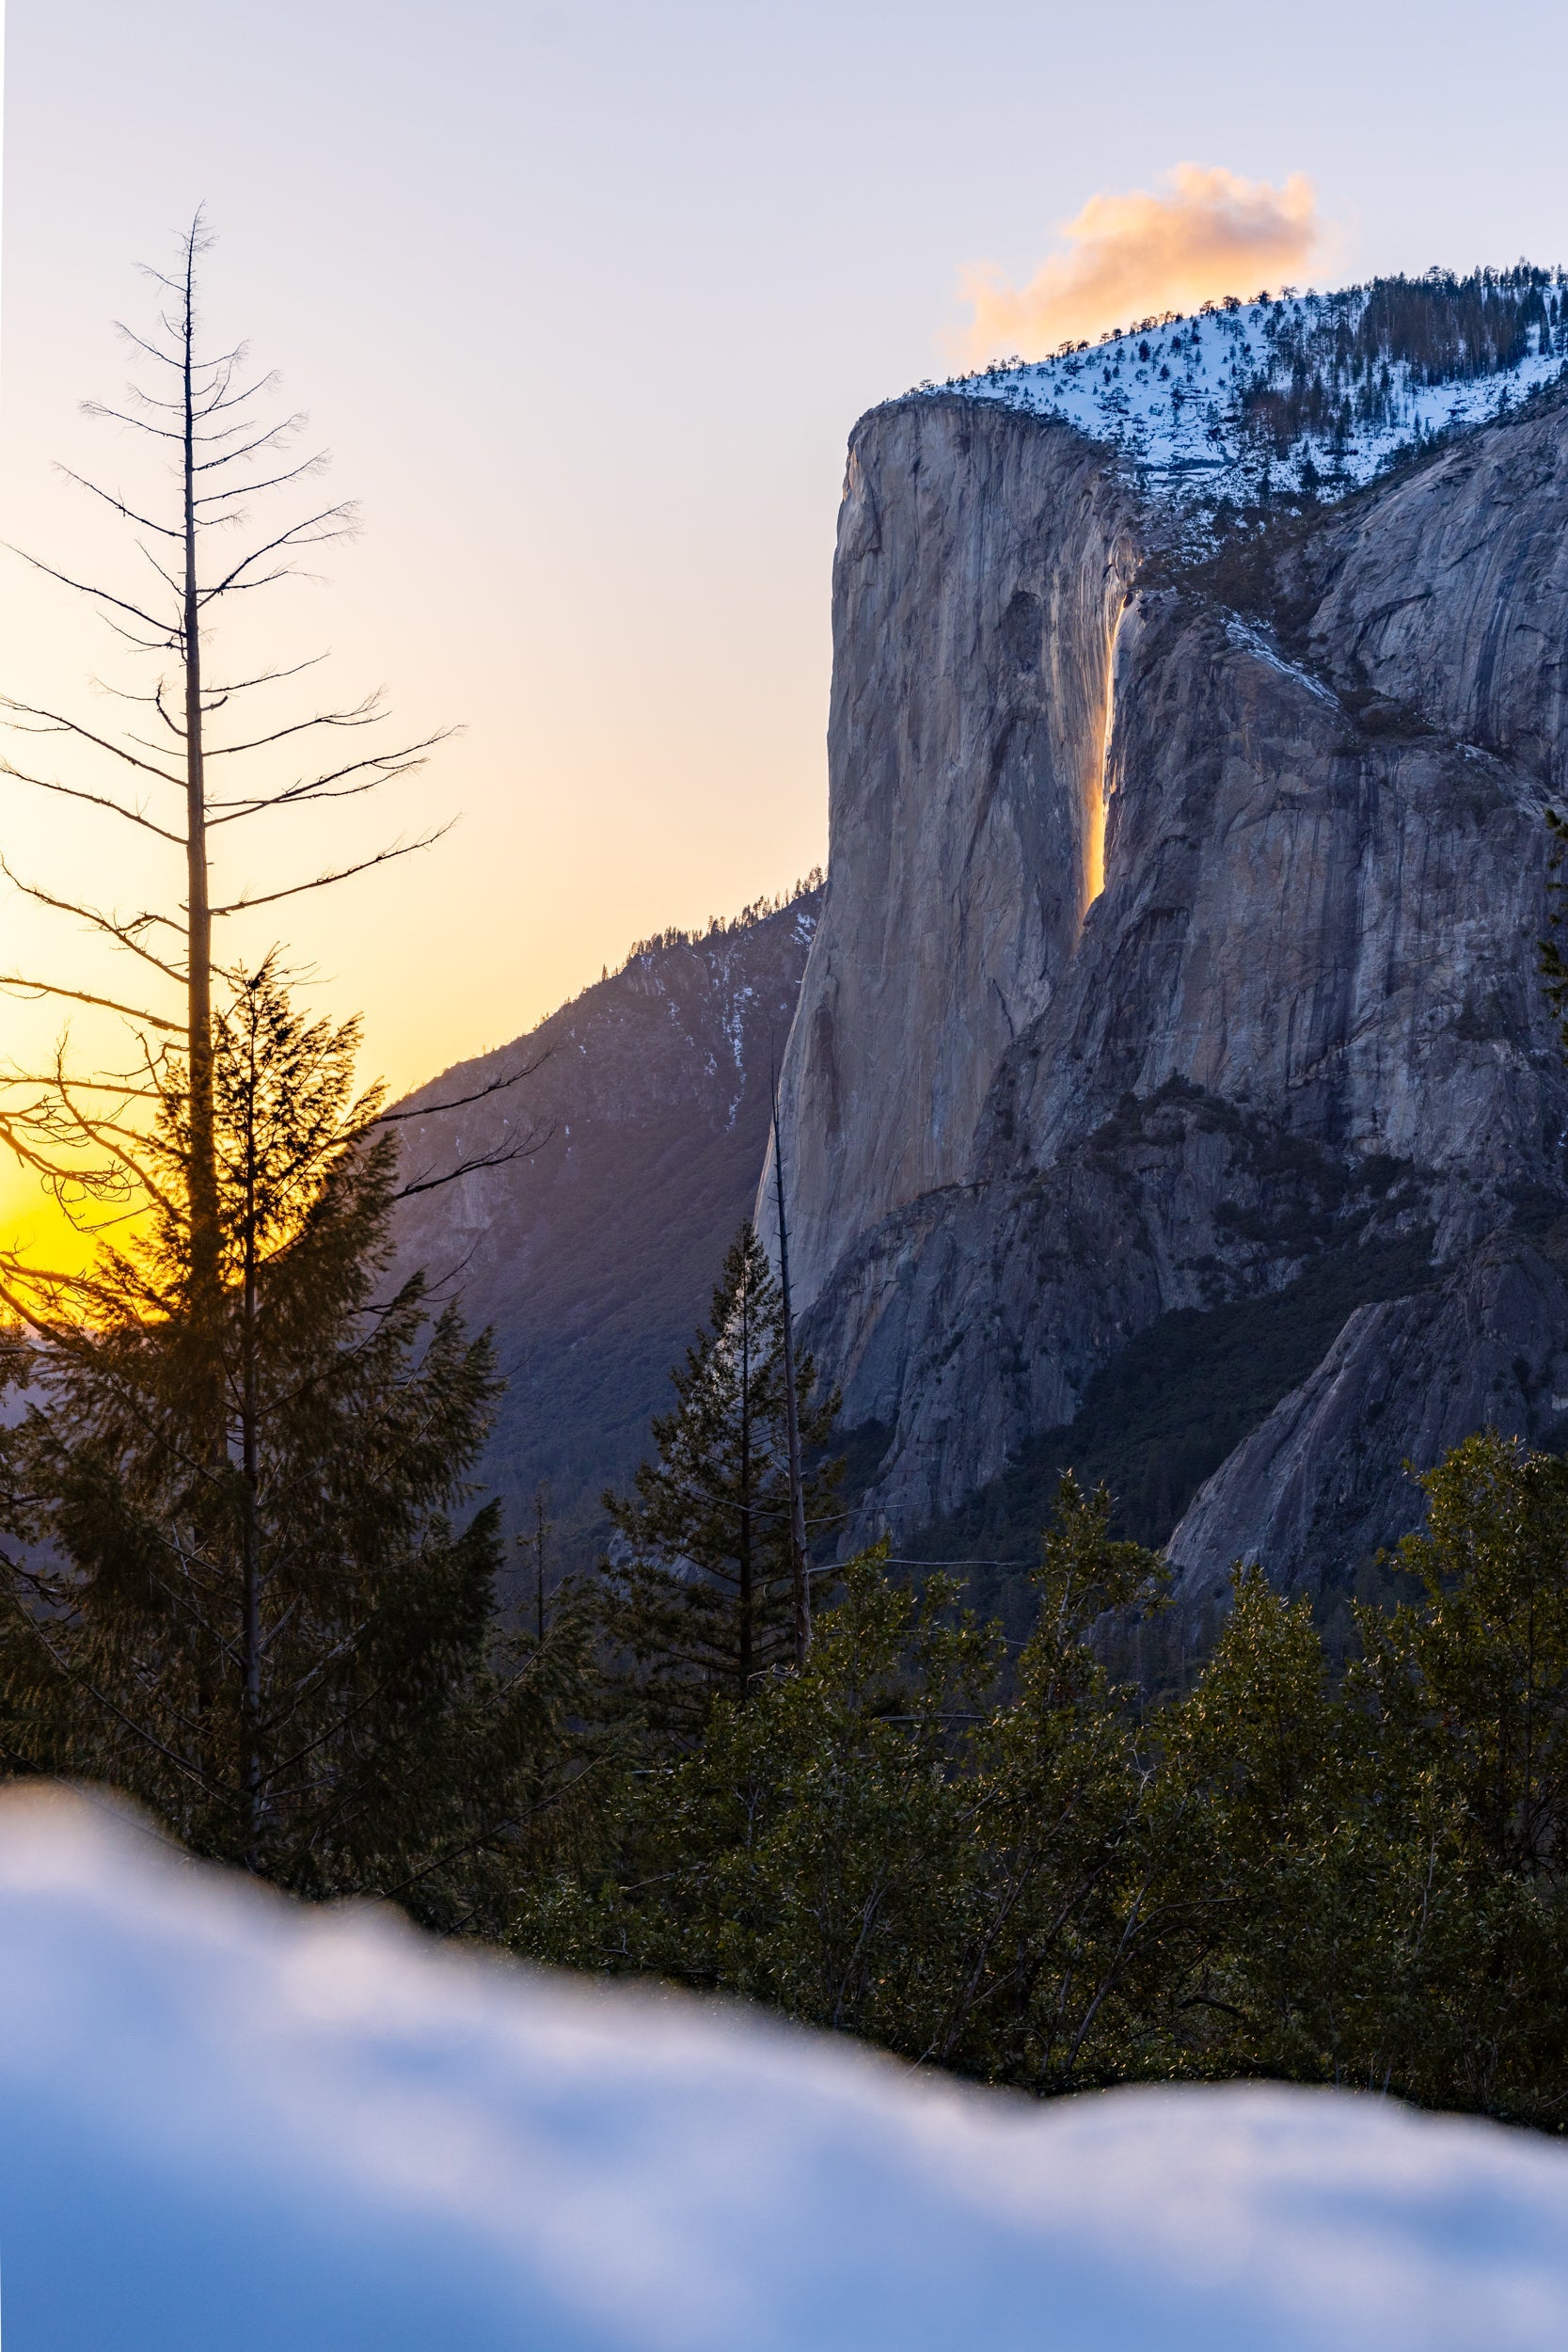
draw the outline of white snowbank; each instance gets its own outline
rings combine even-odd
[[[1264,2088],[1132,2090],[1042,2106],[927,2079],[844,2045],[694,2001],[560,1979],[437,1947],[375,1912],[315,1913],[169,1855],[141,1826],[75,1798],[12,1792],[0,1803],[0,2260],[7,2352],[1275,2352],[1278,2347],[1496,2352],[1568,2344],[1568,2150],[1481,2123],[1422,2118],[1374,2099]]]

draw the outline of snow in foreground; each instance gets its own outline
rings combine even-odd
[[[0,2247],[7,2352],[922,2352],[923,2346],[1158,2352],[1560,2347],[1568,2343],[1568,2149],[1478,2122],[1426,2119],[1375,2099],[1270,2088],[1130,2090],[1042,2106],[927,2079],[845,2045],[689,2000],[560,1979],[442,1948],[374,1912],[315,1913],[169,1856],[143,1828],[79,1799],[13,1792],[0,1802]]]

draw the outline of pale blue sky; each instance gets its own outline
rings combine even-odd
[[[0,494],[5,535],[74,547],[86,528],[46,461],[92,450],[73,403],[122,373],[106,322],[140,300],[133,272],[203,198],[220,232],[212,309],[277,362],[337,453],[336,486],[364,500],[367,531],[306,616],[341,652],[348,679],[388,679],[408,717],[469,723],[423,791],[464,821],[430,860],[294,927],[342,1003],[367,1006],[373,1057],[399,1082],[518,1030],[656,926],[701,919],[785,883],[824,850],[829,567],[846,433],[862,408],[943,365],[940,334],[960,323],[959,268],[988,259],[1022,279],[1090,194],[1147,185],[1183,158],[1276,182],[1305,171],[1340,238],[1337,274],[1568,255],[1568,196],[1559,117],[1568,35],[1560,7],[1130,5],[1088,9],[996,0],[656,6],[325,0],[8,0]],[[0,579],[0,687],[63,683],[103,657],[68,608],[45,603]],[[0,820],[17,855],[93,857],[7,803]]]

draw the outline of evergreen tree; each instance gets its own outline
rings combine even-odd
[[[1488,1430],[1465,1439],[1421,1481],[1429,1500],[1426,1525],[1401,1545],[1402,1564],[1421,1583],[1422,1604],[1399,1610],[1388,1620],[1363,1612],[1362,1633],[1381,1703],[1392,1722],[1436,1755],[1463,1809],[1467,1839],[1486,1870],[1553,1881],[1568,1876],[1568,1466]]]
[[[802,2020],[858,2033],[915,2058],[1041,2092],[1119,2080],[1262,2075],[1366,2087],[1560,2129],[1568,2122],[1568,1871],[1562,1860],[1568,1729],[1568,1470],[1486,1432],[1459,1447],[1427,1478],[1428,1525],[1403,1548],[1421,1597],[1392,1613],[1357,1610],[1366,1653],[1337,1692],[1309,1603],[1286,1599],[1257,1568],[1241,1569],[1219,1644],[1191,1693],[1147,1717],[1096,1657],[1114,1614],[1160,1605],[1163,1563],[1109,1536],[1110,1497],[1064,1481],[1039,1571],[1037,1625],[1003,1679],[1001,1635],[957,1613],[955,1587],[935,1580],[922,1596],[890,1582],[875,1554],[847,1565],[841,1601],[823,1613],[804,1672],[766,1679],[746,1707],[720,1691],[700,1741],[610,1782],[593,1851],[520,1890],[508,1931],[521,1949],[568,1963],[646,1970],[760,1998]]]
[[[245,911],[325,888],[432,843],[436,834],[353,855],[345,867],[257,891],[214,866],[215,843],[254,821],[336,804],[421,768],[441,734],[395,747],[379,733],[385,714],[379,692],[344,706],[280,707],[276,695],[316,664],[229,644],[217,677],[212,666],[218,628],[297,573],[302,556],[348,533],[355,511],[342,501],[318,505],[309,486],[327,457],[297,453],[305,416],[269,413],[277,377],[250,367],[245,346],[209,345],[201,318],[200,264],[213,238],[198,209],[169,272],[146,272],[160,292],[156,316],[144,331],[120,330],[150,381],[129,384],[120,402],[86,405],[153,463],[140,488],[68,476],[128,529],[126,573],[95,580],[15,549],[38,574],[83,596],[139,660],[135,686],[109,690],[138,714],[124,723],[0,694],[0,726],[21,740],[26,765],[5,759],[6,776],[64,803],[72,823],[71,877],[48,887],[17,879],[22,894],[113,946],[139,975],[134,1004],[101,993],[86,975],[69,985],[12,970],[0,983],[126,1018],[133,1063],[171,1056],[161,1084],[174,1083],[173,1045],[179,1038],[186,1293],[217,1318],[221,1248],[214,995],[223,975],[219,941]],[[54,1071],[0,1073],[0,1138],[66,1202],[143,1206],[158,1185],[141,1152],[134,1088],[67,1070],[63,1043]],[[82,846],[75,829],[87,811],[117,819],[166,865],[152,904],[125,919],[74,898]],[[44,1297],[52,1286],[19,1252],[0,1247],[0,1268],[11,1289]],[[33,739],[52,739],[65,768],[35,762]]]
[[[619,1539],[606,1566],[606,1627],[622,1662],[620,1689],[654,1733],[687,1740],[700,1733],[718,1694],[743,1704],[793,1653],[792,1563],[783,1297],[756,1234],[748,1222],[731,1246],[712,1302],[711,1322],[673,1374],[676,1405],[651,1424],[657,1456],[638,1470],[631,1496],[604,1498]],[[808,1356],[797,1367],[801,1444],[819,1454],[830,1436],[838,1400],[816,1398],[814,1367]],[[827,1520],[841,1465],[818,1460],[804,1480],[807,1530]]]
[[[1404,1565],[1421,1581],[1421,1598],[1387,1616],[1357,1612],[1367,1657],[1351,1674],[1349,1693],[1369,1716],[1381,1812],[1402,1830],[1402,1868],[1388,1875],[1384,1924],[1393,1969],[1404,1990],[1392,2080],[1410,2096],[1563,2127],[1568,2119],[1568,1467],[1489,1430],[1467,1438],[1425,1477],[1427,1524],[1400,1547]]]
[[[1234,1570],[1232,1605],[1212,1657],[1187,1699],[1166,1709],[1161,1722],[1160,1810],[1180,1829],[1169,1843],[1166,1896],[1183,1925],[1183,1963],[1164,1989],[1164,2030],[1173,2064],[1183,2072],[1224,2074],[1267,2073],[1303,2080],[1367,2080],[1371,2052],[1382,2050],[1376,2009],[1388,1988],[1376,1925],[1390,1855],[1369,1796],[1372,1779],[1346,1710],[1331,1689],[1326,1657],[1308,1600],[1289,1601],[1256,1565]]]
[[[1401,1546],[1401,1563],[1419,1595],[1390,1612],[1362,1604],[1354,1612],[1363,1650],[1336,1695],[1307,1603],[1283,1600],[1256,1568],[1237,1573],[1235,1608],[1197,1688],[1164,1724],[1165,1799],[1189,1817],[1178,1865],[1194,1955],[1186,1973],[1166,1988],[1173,2062],[1181,2072],[1257,2072],[1350,2083],[1560,2127],[1568,2112],[1568,2037],[1562,2023],[1568,1917],[1562,1838],[1568,1760],[1568,1469],[1487,1431],[1462,1442],[1426,1478],[1427,1525]]]
[[[759,1998],[801,2020],[863,2035],[912,2058],[1037,2090],[1084,2086],[1145,2067],[1141,2024],[1172,1948],[1166,1905],[1150,1898],[1149,1776],[1130,1713],[1087,1645],[1104,1611],[1150,1605],[1164,1579],[1155,1556],[1108,1537],[1109,1496],[1085,1496],[1067,1478],[1038,1573],[1039,1622],[1001,1697],[1002,1638],[957,1609],[957,1587],[934,1577],[921,1594],[890,1581],[876,1550],[845,1566],[843,1598],[821,1616],[804,1672],[767,1681],[745,1708],[720,1694],[700,1744],[624,1781],[595,1868],[520,1907],[515,1931],[522,1947],[551,1959],[644,1969]]]
[[[1103,1486],[1085,1493],[1070,1470],[1059,1481],[1053,1524],[1042,1536],[1034,1629],[1015,1660],[1009,1686],[968,1737],[959,1787],[970,1784],[984,1869],[946,1971],[941,2016],[925,2056],[1037,2091],[1079,2089],[1145,2070],[1145,2020],[1172,1949],[1172,1917],[1160,1883],[1166,1871],[1150,1758],[1140,1739],[1132,1691],[1114,1682],[1095,1650],[1111,1616],[1146,1615],[1162,1607],[1169,1575],[1158,1554],[1109,1534],[1113,1498]]]
[[[977,1723],[997,1666],[994,1640],[952,1618],[953,1587],[936,1579],[923,1597],[890,1583],[875,1553],[847,1564],[841,1602],[822,1614],[804,1671],[762,1680],[746,1706],[722,1692],[714,1698],[702,1740],[623,1780],[596,1868],[518,1915],[522,1948],[553,1960],[645,1970],[766,2001],[787,2014],[923,2055],[943,2025],[954,1970],[984,1886],[983,1793],[961,1777],[966,1728]]]
[[[17,1473],[36,1498],[28,1547],[0,1566],[0,1676],[7,1758],[12,1769],[104,1780],[136,1794],[198,1851],[231,1859],[312,1895],[359,1889],[399,1896],[427,1915],[456,1921],[472,1912],[475,1886],[555,1786],[562,1752],[557,1729],[574,1635],[501,1655],[493,1637],[499,1546],[495,1505],[455,1520],[497,1389],[488,1337],[468,1341],[452,1308],[433,1314],[420,1276],[386,1295],[396,1152],[374,1093],[354,1095],[355,1026],[305,1022],[270,964],[235,987],[214,1027],[214,1093],[219,1253],[216,1311],[188,1178],[190,1091],[181,1064],[161,1064],[152,1130],[140,1154],[157,1172],[149,1230],[98,1258],[90,1322],[72,1314],[43,1329],[28,1368],[36,1400],[14,1439]]]

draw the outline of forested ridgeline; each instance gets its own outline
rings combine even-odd
[[[1521,263],[1509,270],[1479,269],[1463,278],[1435,268],[1420,277],[1392,276],[1294,305],[1282,298],[1269,309],[1257,360],[1238,397],[1244,423],[1283,449],[1303,432],[1348,435],[1355,425],[1386,422],[1390,414],[1391,367],[1403,365],[1418,384],[1461,383],[1507,372],[1534,351],[1543,357],[1568,354],[1568,305],[1560,273]]]

